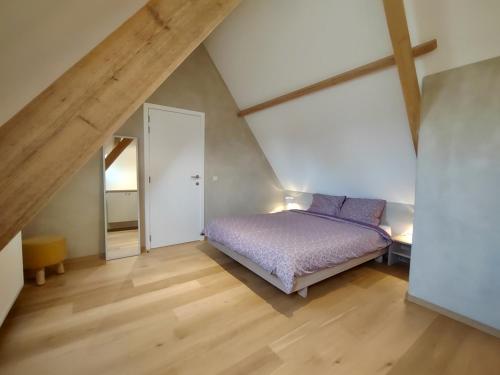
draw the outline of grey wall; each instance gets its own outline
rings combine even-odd
[[[99,253],[104,247],[103,189],[102,180],[102,162],[100,152],[92,158],[52,199],[48,205],[23,229],[23,238],[39,234],[60,234],[65,236],[68,242],[69,257],[80,257]]]
[[[423,110],[417,170],[416,205],[409,294],[494,328],[500,329],[500,102],[500,57],[430,76],[424,80],[423,95]]]
[[[151,103],[203,112],[205,113],[205,217],[206,223],[213,218],[226,215],[268,212],[282,206],[283,197],[282,189],[272,169],[257,143],[245,120],[237,117],[237,106],[203,46],[200,46],[146,102]],[[97,254],[103,247],[102,179],[101,154],[99,153],[56,195],[45,209],[22,231],[27,235],[42,233],[61,233],[68,238],[70,257]],[[141,108],[130,118],[116,134],[124,136],[134,136],[139,138],[141,200],[143,201],[143,112]],[[144,223],[144,210],[142,209],[140,222]],[[218,176],[218,181],[212,181],[212,176]]]

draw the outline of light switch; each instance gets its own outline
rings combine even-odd
[[[215,181],[213,182],[218,181],[218,176],[214,176],[216,175],[212,176],[212,181]]]

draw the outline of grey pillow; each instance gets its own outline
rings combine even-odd
[[[377,226],[380,224],[381,218],[386,205],[386,200],[373,199],[347,198],[342,206],[340,213],[340,217]]]
[[[340,212],[342,206],[346,198],[345,196],[333,196],[321,194],[313,194],[313,200],[311,205],[308,211],[321,214],[332,216],[338,216]]]

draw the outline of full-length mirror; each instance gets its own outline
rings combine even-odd
[[[138,255],[140,254],[140,219],[138,179],[138,138],[115,136],[105,144],[103,151],[104,183],[105,198],[104,196],[106,259],[108,260]]]

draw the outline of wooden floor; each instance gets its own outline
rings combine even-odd
[[[45,287],[26,286],[9,317],[0,331],[0,374],[121,374],[379,374],[424,375],[500,374],[500,340],[404,300],[407,285],[405,269],[371,263],[346,272],[310,288],[307,300],[295,295],[287,296],[220,253],[204,241],[162,249],[136,257],[106,262],[92,258],[68,263],[66,275],[49,275]]]
[[[115,231],[107,232],[106,236],[107,246],[106,250],[108,259],[117,259],[140,254],[140,242],[139,233],[138,229],[133,229],[131,230],[127,230]]]

